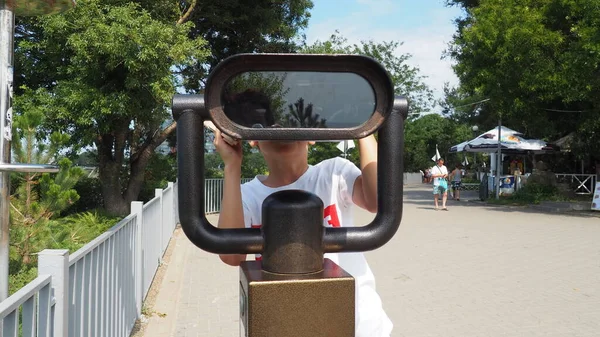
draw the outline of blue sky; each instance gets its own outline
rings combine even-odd
[[[442,89],[444,82],[449,82],[455,86],[458,81],[451,68],[452,61],[447,59],[441,60],[442,53],[451,39],[455,29],[453,20],[461,14],[460,9],[453,7],[446,7],[443,0],[313,0],[314,5],[308,27],[305,32],[309,44],[317,40],[326,40],[336,29],[351,43],[357,43],[363,40],[372,40],[376,42],[389,41],[396,41],[405,43],[395,52],[399,54],[407,53],[412,55],[408,63],[421,69],[421,75],[427,76],[425,81],[434,91],[436,98],[441,98],[443,93]]]

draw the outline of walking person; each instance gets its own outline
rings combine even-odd
[[[430,169],[433,180],[433,189],[435,209],[437,212],[438,208],[438,195],[442,195],[442,210],[448,211],[446,206],[448,185],[446,178],[448,177],[448,171],[444,163],[443,158],[437,158],[437,164]]]
[[[456,164],[455,169],[450,173],[449,177],[451,181],[452,191],[453,200],[460,201],[460,191],[462,187],[462,178],[464,174],[464,172],[461,164]]]

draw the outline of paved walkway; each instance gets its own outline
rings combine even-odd
[[[508,208],[465,202],[449,202],[450,212],[433,211],[430,189],[421,186],[406,189],[403,220],[398,234],[381,249],[366,254],[376,277],[385,308],[395,325],[393,336],[438,336],[443,337],[486,336],[537,337],[600,336],[600,218],[568,215],[545,214],[520,208]],[[182,235],[178,235],[174,243],[176,247],[172,256],[153,309],[157,313],[151,317],[144,337],[164,336],[199,337],[238,336],[238,269],[221,263],[218,257],[199,250]],[[356,215],[366,223],[372,216],[358,211]],[[216,224],[216,217],[210,217],[211,222]]]

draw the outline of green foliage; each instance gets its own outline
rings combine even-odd
[[[48,82],[43,84],[53,96],[48,102],[52,105],[48,112],[54,121],[63,123],[62,130],[71,127],[80,145],[92,145],[96,134],[111,131],[113,120],[132,120],[144,126],[163,122],[168,113],[166,109],[174,92],[176,82],[171,70],[172,66],[190,64],[196,60],[205,58],[207,54],[204,41],[200,39],[190,40],[186,36],[191,28],[191,24],[177,25],[156,20],[147,12],[134,3],[127,1],[113,1],[110,5],[98,0],[79,1],[77,7],[63,14],[38,18],[22,28],[38,32],[31,37],[27,35],[17,39],[19,61],[26,63],[35,62],[49,69]],[[34,67],[23,67],[32,72],[22,74],[26,82],[34,81],[40,77]],[[65,63],[64,54],[70,55]]]
[[[117,223],[122,218],[109,215],[104,212],[96,211],[91,212],[86,212],[75,214],[51,221],[49,226],[53,234],[52,240],[47,248],[64,249],[69,249],[71,253],[77,250],[103,233]]]
[[[261,153],[251,147],[248,142],[242,143],[243,156],[243,160],[242,164],[241,171],[242,178],[252,178],[258,175],[262,175],[268,173],[268,168],[265,160]]]
[[[28,266],[21,269],[19,269],[14,272],[9,274],[9,295],[12,294],[20,289],[37,277],[37,268]]]
[[[15,174],[19,179],[16,188],[10,198],[10,235],[11,257],[26,265],[32,262],[33,254],[44,248],[51,233],[48,223],[73,204],[80,197],[73,188],[76,183],[83,173],[82,169],[72,166],[71,161],[65,158],[57,160],[58,148],[68,140],[68,136],[54,133],[47,139],[37,132],[39,124],[43,123],[44,117],[39,109],[32,108],[25,113],[15,116],[13,140],[13,156],[17,162],[44,164],[50,164],[58,162],[59,171],[56,175],[33,173]]]
[[[312,165],[315,165],[324,160],[335,157],[342,156],[343,153],[337,148],[338,142],[318,142],[309,148],[308,162]],[[355,164],[359,165],[359,158],[357,149],[355,148],[348,150],[348,155],[347,159],[354,162]]]
[[[207,46],[210,50],[207,62],[197,62],[191,66],[182,67],[181,72],[184,78],[184,86],[188,92],[202,92],[209,71],[222,60],[230,56],[241,53],[269,52],[271,53],[296,52],[304,37],[299,33],[307,27],[310,16],[309,10],[313,7],[313,2],[309,0],[287,0],[275,1],[253,0],[238,1],[232,0],[199,0],[196,5],[198,9],[191,13],[188,19],[194,26],[188,35],[192,38],[203,38],[208,42]]]
[[[223,178],[223,172],[224,164],[222,159],[218,153],[214,152],[215,153],[205,153],[204,158],[204,170],[205,178],[209,179],[210,178]],[[246,153],[243,159],[246,160]]]
[[[434,162],[430,159],[436,152],[436,143],[441,156],[446,159],[446,167],[454,167],[455,164],[461,162],[463,158],[459,156],[447,156],[446,153],[452,146],[464,141],[472,138],[472,131],[467,126],[436,114],[430,114],[414,120],[407,121],[405,128],[405,165],[404,170],[407,172],[417,172],[433,166]]]
[[[46,225],[47,231],[43,241],[36,248],[38,252],[44,249],[67,249],[72,253],[103,233],[117,223],[121,219],[118,217],[113,217],[100,212],[86,212],[48,221]],[[33,260],[29,261],[20,260],[13,254],[11,254],[9,282],[9,293],[11,294],[20,289],[37,277],[37,270],[36,265]]]
[[[76,202],[63,213],[65,215],[90,211],[103,208],[104,204],[104,200],[102,196],[101,185],[101,181],[97,178],[87,177],[83,176],[74,187],[75,190],[80,197]]]
[[[178,24],[177,4],[166,0],[154,2],[154,6],[164,8],[165,12],[157,12],[151,3],[120,0],[83,0],[73,9],[58,15],[21,19],[17,26],[15,59],[17,68],[16,81],[18,86],[15,110],[17,115],[37,105],[45,114],[44,133],[58,132],[70,135],[69,148],[72,155],[82,148],[95,145],[105,206],[114,213],[125,213],[126,205],[137,198],[142,186],[146,166],[155,148],[161,144],[174,129],[174,125],[164,123],[169,117],[169,106],[176,87],[181,84],[181,77],[174,73],[174,69],[205,61],[209,53],[203,38],[188,38],[193,24],[189,22]],[[129,172],[122,176],[121,171],[125,166]]]
[[[145,171],[144,184],[141,192],[138,198],[139,201],[147,202],[155,197],[155,189],[159,188],[163,189],[167,187],[168,182],[175,182],[177,178],[177,168],[176,157],[172,155],[166,155],[158,153],[155,153],[151,158]]]
[[[313,104],[311,103],[305,106],[303,98],[299,98],[295,103],[288,105],[288,109],[287,120],[284,121],[286,127],[302,127],[319,128],[326,127],[326,119],[320,118],[319,114],[313,114]]]
[[[406,54],[398,55],[394,53],[401,43],[392,41],[378,43],[373,41],[363,41],[359,44],[349,44],[347,40],[336,31],[328,40],[322,41],[318,40],[311,45],[305,45],[301,52],[312,54],[356,54],[369,56],[380,62],[388,72],[393,82],[395,94],[408,97],[410,104],[410,113],[418,114],[429,111],[433,106],[433,93],[423,82],[424,77],[419,74],[419,68],[409,66],[406,62],[412,55]],[[319,142],[310,148],[309,157],[309,163],[314,164],[326,159],[338,156],[342,153],[336,147],[338,143],[324,142]],[[358,153],[357,149],[351,149],[348,159],[358,164]],[[417,151],[423,151],[422,147]]]
[[[284,111],[286,102],[284,97],[290,89],[284,90],[283,83],[286,79],[287,73],[272,73],[252,72],[250,73],[246,73],[240,76],[236,77],[228,83],[225,93],[226,101],[230,100],[231,96],[250,90],[256,91],[261,93],[268,97],[272,113],[275,120],[279,120]]]
[[[52,233],[48,225],[51,219],[56,218],[64,210],[78,200],[79,196],[73,188],[78,179],[83,173],[80,168],[72,167],[68,158],[60,161],[60,172],[53,177],[48,174],[44,174],[38,178],[32,174],[24,174],[22,183],[11,196],[10,233],[10,244],[15,256],[25,264],[32,263],[33,254],[45,248],[49,238]]]
[[[489,199],[488,202],[493,203],[506,204],[527,205],[538,204],[543,201],[570,201],[567,197],[560,193],[559,189],[555,186],[536,183],[527,183],[513,195],[507,197],[503,197],[499,200]]]
[[[581,157],[595,156],[598,160],[600,151],[600,142],[589,142],[600,133],[600,126],[597,122],[600,118],[600,38],[600,7],[596,0],[510,0],[504,1],[482,0],[451,0],[448,4],[457,4],[467,9],[465,18],[457,20],[458,30],[446,54],[456,60],[455,70],[462,85],[455,94],[452,105],[457,106],[482,98],[490,99],[484,104],[456,112],[485,128],[492,128],[501,114],[504,123],[534,138],[555,140],[574,131],[578,140],[574,146]]]
[[[371,57],[380,62],[388,72],[392,80],[395,94],[406,96],[410,103],[410,113],[419,114],[431,110],[434,102],[432,90],[423,82],[424,76],[419,74],[419,69],[415,67],[410,66],[405,62],[412,56],[409,54],[403,54],[399,55],[395,54],[396,49],[402,44],[400,42],[390,41],[378,43],[373,41],[363,41],[359,44],[349,44],[346,39],[337,32],[330,36],[329,40],[323,41],[318,40],[311,45],[304,46],[301,52],[312,54],[357,54]]]

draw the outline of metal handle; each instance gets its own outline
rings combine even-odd
[[[32,172],[51,173],[55,173],[59,171],[59,167],[54,165],[32,164],[27,164],[13,163],[9,164],[5,163],[0,163],[0,172],[20,172],[25,173]]]
[[[203,95],[175,95],[172,104],[173,114],[177,122],[177,138],[178,172],[181,183],[179,190],[179,212],[182,229],[191,242],[203,250],[218,254],[246,254],[261,253],[264,245],[260,229],[220,229],[213,226],[206,219],[203,200],[204,188],[204,132],[203,121],[211,118],[205,108]],[[368,225],[361,227],[326,228],[324,240],[324,252],[357,252],[375,249],[387,243],[393,236],[399,227],[402,215],[404,122],[408,113],[408,101],[403,97],[396,97],[392,112],[379,130],[378,156],[380,163],[378,167],[378,211],[374,220]],[[389,167],[396,168],[395,172],[390,172]]]

